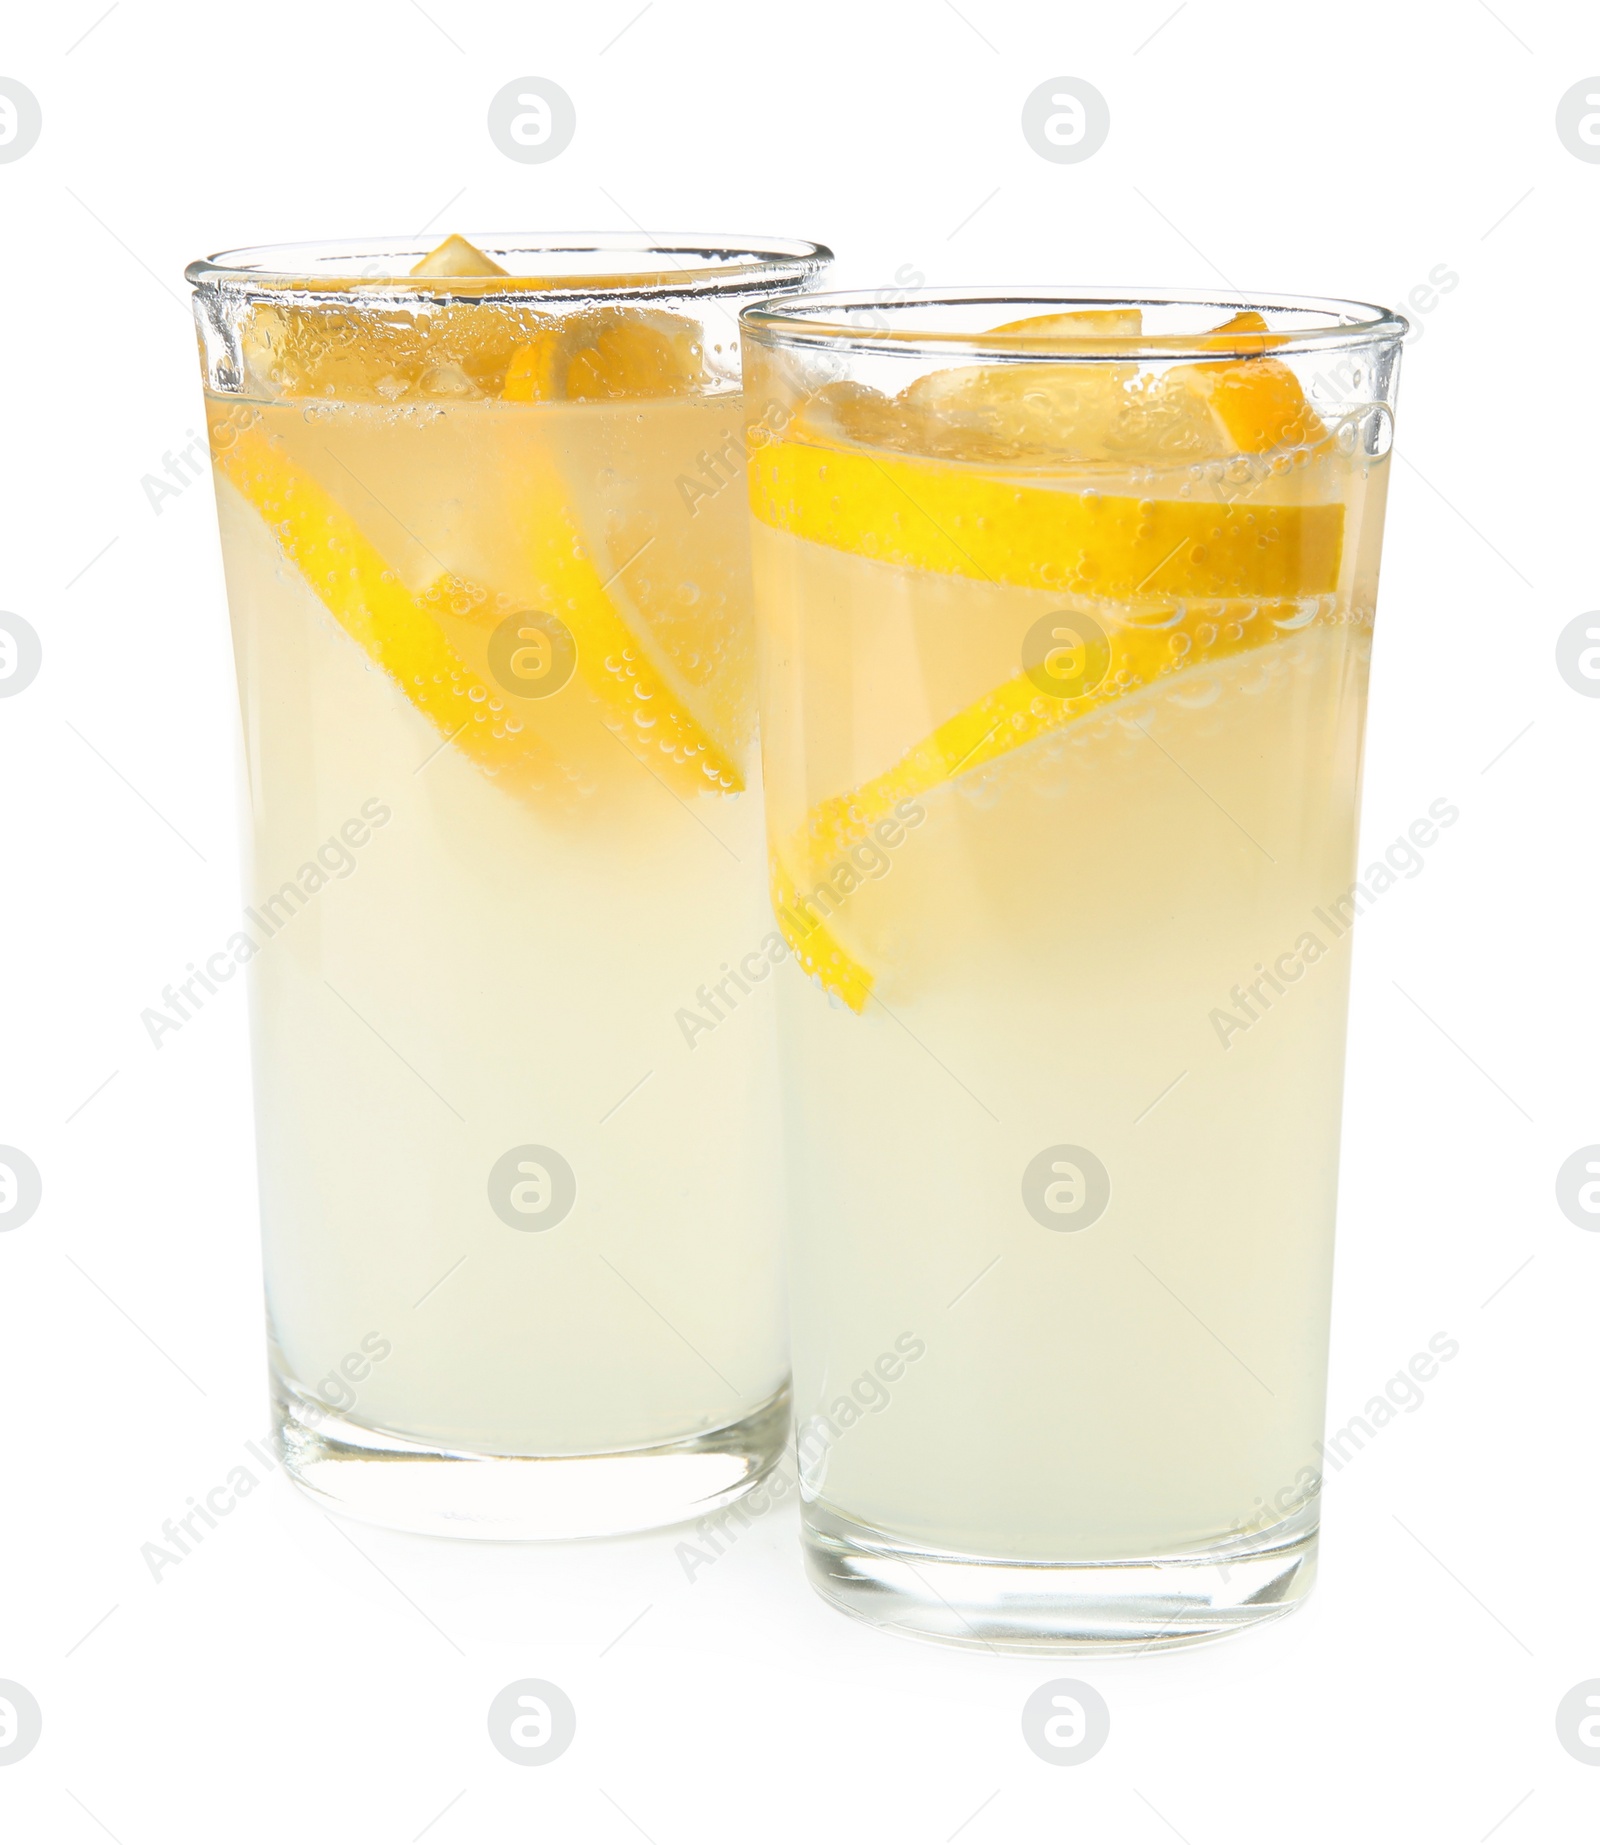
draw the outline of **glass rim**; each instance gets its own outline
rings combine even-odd
[[[1038,288],[972,287],[810,292],[799,299],[751,303],[739,315],[744,332],[764,344],[940,359],[954,355],[1012,361],[1078,363],[1108,359],[1222,359],[1344,349],[1377,341],[1401,342],[1411,330],[1410,322],[1395,310],[1354,300],[1257,292],[1048,286]],[[1248,310],[1312,316],[1307,325],[1270,326],[1270,334],[1240,333],[1235,344],[1219,342],[1215,332],[1073,335],[1069,347],[1059,336],[985,332],[925,326],[867,325],[847,317],[858,310],[911,318],[920,310],[966,308],[984,304],[1007,310],[1069,311],[1077,309],[1204,307],[1229,316]]]
[[[353,238],[243,247],[221,251],[188,264],[183,274],[198,293],[289,294],[331,299],[396,297],[459,301],[523,301],[603,296],[638,299],[761,293],[804,284],[834,259],[829,247],[811,240],[702,233],[517,232],[460,234],[510,273],[489,277],[416,276],[406,272],[445,240],[441,237]],[[592,267],[569,274],[543,274],[530,262],[518,266],[517,258],[598,258]]]

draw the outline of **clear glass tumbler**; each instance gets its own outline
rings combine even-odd
[[[603,1534],[669,1523],[726,1503],[772,1467],[788,1432],[771,1006],[749,1001],[787,950],[766,909],[739,393],[738,307],[759,295],[809,284],[829,253],[813,244],[689,237],[448,239],[435,250],[381,242],[238,251],[191,266],[243,717],[252,838],[248,907],[213,980],[249,970],[272,1388],[286,1464],[302,1484],[358,1516],[415,1530],[512,1538]]]
[[[745,373],[773,906],[802,979],[779,982],[787,1122],[796,1410],[808,1568],[824,1596],[877,1624],[960,1643],[1040,1650],[1181,1643],[1282,1614],[1308,1591],[1314,1567],[1363,721],[1402,321],[1382,310],[1331,301],[977,291],[896,297],[817,295],[745,310]]]

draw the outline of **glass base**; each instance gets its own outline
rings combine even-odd
[[[624,1535],[696,1519],[733,1501],[767,1475],[785,1450],[789,1429],[788,1385],[739,1421],[657,1446],[582,1456],[520,1457],[447,1449],[355,1423],[274,1370],[272,1385],[276,1441],[289,1475],[327,1507],[369,1523],[426,1535],[507,1540],[556,1540]]]
[[[1018,1654],[1133,1652],[1195,1644],[1286,1616],[1308,1595],[1315,1579],[1319,1507],[1315,1498],[1286,1521],[1248,1537],[1178,1556],[1070,1563],[999,1560],[929,1549],[851,1520],[816,1500],[805,1507],[803,1547],[811,1583],[832,1605],[885,1631],[961,1646]]]

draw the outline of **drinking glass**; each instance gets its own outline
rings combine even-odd
[[[1309,1590],[1316,1552],[1332,1251],[1363,725],[1402,320],[1361,304],[1281,298],[977,290],[904,296],[814,295],[745,310],[745,371],[764,760],[774,911],[801,978],[779,980],[792,1230],[792,1328],[806,1563],[826,1598],[882,1626],[970,1645],[1046,1649],[1177,1644],[1283,1614]]]
[[[263,1244],[275,1423],[289,1470],[304,1486],[357,1516],[410,1529],[501,1538],[597,1535],[668,1523],[723,1505],[771,1469],[788,1432],[771,1007],[761,989],[786,949],[766,910],[739,391],[738,306],[811,280],[829,256],[818,244],[690,235],[362,242],[234,251],[191,266],[244,727],[251,841],[241,927],[200,980],[246,979],[251,993]]]

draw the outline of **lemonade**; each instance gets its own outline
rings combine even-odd
[[[750,478],[774,906],[806,981],[784,991],[796,1407],[810,1566],[823,1593],[876,1621],[971,1644],[1177,1641],[1280,1610],[1306,1591],[1314,1553],[1348,969],[1348,938],[1317,916],[1352,885],[1365,696],[1387,469],[1391,370],[1362,332],[1337,402],[1294,343],[1297,313],[1077,307],[1002,324],[991,303],[964,304],[983,363],[917,348],[917,302],[876,333],[823,297],[747,318],[747,398],[780,406],[754,431]],[[854,370],[825,348],[832,322],[850,326]]]
[[[817,259],[801,253],[475,247],[455,237],[431,254],[362,253],[198,266],[210,429],[241,694],[252,819],[250,966],[267,1302],[281,1439],[300,1479],[363,1515],[416,1528],[495,1536],[591,1534],[665,1522],[723,1502],[771,1466],[786,1430],[786,1365],[778,1255],[778,1118],[767,1007],[706,1043],[686,1043],[675,1011],[732,956],[775,935],[766,900],[745,513],[740,485],[713,492],[700,457],[725,450],[741,426],[732,302],[804,279]]]

